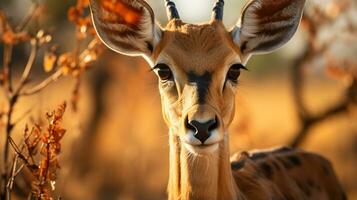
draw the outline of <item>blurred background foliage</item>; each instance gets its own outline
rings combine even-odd
[[[166,199],[166,187],[168,176],[168,138],[167,129],[161,116],[160,99],[156,84],[156,78],[142,58],[128,57],[105,50],[91,69],[81,76],[81,82],[77,96],[77,109],[70,109],[65,113],[63,126],[67,129],[60,159],[61,167],[56,185],[56,193],[64,199],[118,199],[125,200],[138,199],[149,200]],[[347,91],[355,91],[351,85],[356,78],[357,50],[357,6],[355,0],[309,0],[306,7],[306,17],[298,32],[286,46],[271,54],[254,56],[248,65],[249,71],[242,74],[236,104],[236,116],[231,128],[231,150],[237,151],[291,144],[310,116],[318,115],[331,107],[345,101]],[[308,127],[305,137],[298,146],[305,149],[320,153],[331,160],[351,200],[357,199],[357,113],[356,106],[348,100],[346,108],[328,116]],[[14,128],[14,140],[19,141],[26,122],[30,119],[40,119],[44,112],[52,109],[64,100],[71,101],[77,83],[73,78],[66,76],[36,95],[22,98],[16,106],[14,115],[19,116],[30,108],[32,112]],[[54,43],[58,44],[59,51],[66,51],[76,46],[75,26],[68,22],[67,15],[69,7],[76,4],[75,0],[58,1],[50,0],[42,0],[44,14],[37,23],[31,25],[30,29],[43,29],[51,33]],[[201,24],[209,19],[214,0],[175,0],[183,21]],[[32,5],[31,0],[1,0],[0,7],[7,15],[11,23],[18,24]],[[226,0],[224,21],[228,29],[237,22],[244,4],[248,1]],[[30,50],[28,45],[19,45],[14,49],[13,64],[15,78],[19,76]],[[149,0],[160,23],[166,24],[164,1]],[[43,67],[42,59],[37,59],[33,68],[32,78],[35,82],[46,76]],[[4,99],[6,94],[0,91],[0,112],[7,109]],[[303,109],[308,109],[309,115],[302,113],[298,101],[303,101]],[[313,38],[309,27],[309,22],[317,29]],[[0,127],[3,130],[5,119],[1,118]],[[313,49],[309,56],[304,56],[308,49]],[[3,133],[0,137],[0,146],[4,141]],[[0,53],[5,49],[0,43]],[[40,52],[40,58],[45,52]],[[1,56],[0,63],[4,62]]]

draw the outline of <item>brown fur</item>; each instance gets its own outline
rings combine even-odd
[[[273,150],[263,151],[261,150],[246,156],[246,153],[240,154],[240,158],[235,158],[232,160],[233,166],[233,173],[238,186],[244,194],[245,198],[257,200],[262,199],[277,199],[300,200],[308,199],[325,200],[342,200],[346,198],[343,191],[340,186],[330,162],[324,158],[316,154],[311,153],[296,149],[289,149],[285,147]],[[256,154],[265,155],[255,159]],[[238,162],[241,166],[234,169]],[[269,170],[264,169],[268,167]]]

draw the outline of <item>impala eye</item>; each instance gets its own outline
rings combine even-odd
[[[158,64],[154,67],[154,71],[156,68],[157,72],[157,73],[161,80],[165,81],[171,79],[172,77],[172,73],[169,67],[165,64]]]
[[[227,80],[229,80],[235,83],[237,82],[241,72],[241,69],[247,70],[247,68],[246,68],[241,64],[235,64],[233,65],[232,65],[227,74]]]

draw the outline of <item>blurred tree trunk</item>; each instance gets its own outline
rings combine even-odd
[[[76,169],[79,176],[85,175],[90,169],[91,164],[92,160],[88,153],[93,151],[95,148],[95,141],[98,135],[98,129],[102,116],[105,111],[104,99],[105,97],[104,93],[107,86],[108,82],[110,82],[110,77],[108,72],[104,66],[98,66],[93,69],[90,78],[90,88],[92,99],[92,112],[87,124],[88,126],[81,130],[83,132],[80,137],[75,143],[75,153],[73,157],[73,164],[75,165],[74,169]]]

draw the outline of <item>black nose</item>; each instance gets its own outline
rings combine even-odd
[[[202,145],[210,136],[211,134],[211,131],[217,128],[217,120],[215,119],[214,119],[204,122],[203,123],[195,120],[186,120],[186,127],[194,132],[194,137],[201,141]]]

